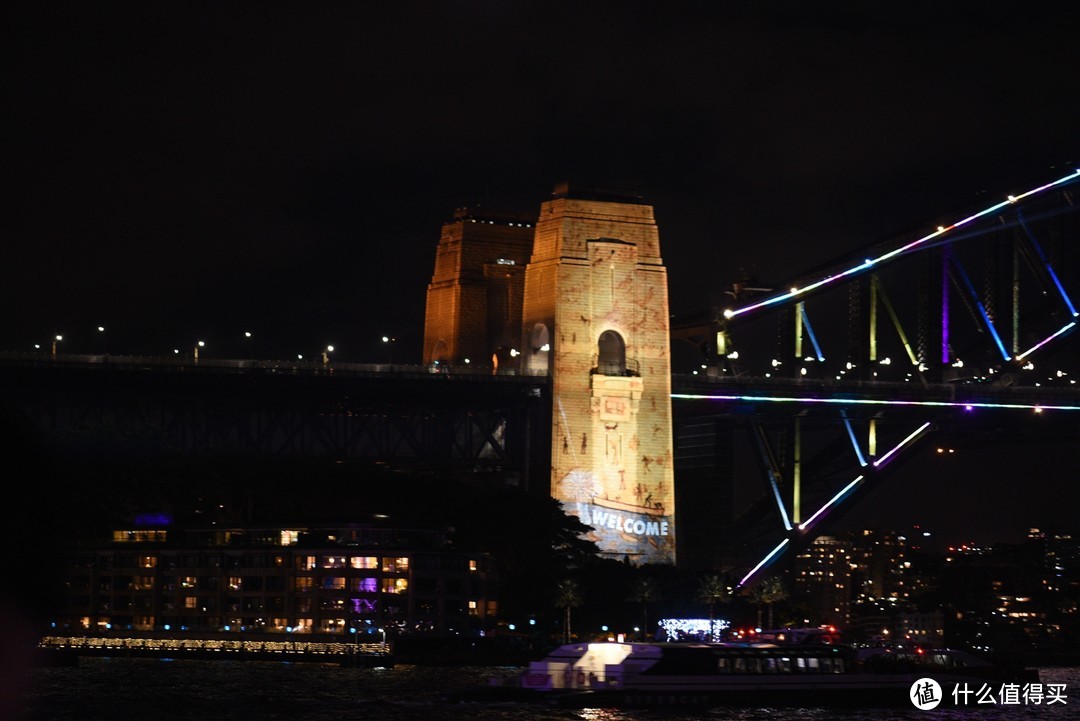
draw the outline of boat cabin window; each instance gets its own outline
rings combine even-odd
[[[795,650],[783,649],[783,655],[776,652],[762,652],[744,651],[738,654],[721,654],[716,657],[716,672],[720,674],[778,674],[801,673],[817,674],[826,673],[845,673],[845,662],[843,658],[829,650]]]

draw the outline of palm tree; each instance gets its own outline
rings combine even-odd
[[[571,643],[571,609],[580,606],[582,602],[582,598],[577,583],[572,579],[567,578],[559,582],[556,587],[555,600],[555,605],[565,610],[564,625],[564,643]]]
[[[750,601],[755,604],[757,615],[756,628],[762,628],[762,622],[764,599],[764,583],[758,583],[747,590],[746,594]]]
[[[757,605],[757,627],[762,628],[762,606],[768,606],[768,627],[773,628],[773,603],[787,598],[787,593],[781,578],[775,576],[771,576],[752,587],[747,593],[750,600]]]
[[[648,638],[648,603],[659,600],[660,595],[659,586],[655,579],[647,577],[640,577],[635,580],[629,596],[629,601],[641,603],[642,609],[642,630],[643,638]]]
[[[777,576],[771,576],[760,585],[761,589],[761,599],[766,605],[768,609],[768,619],[769,627],[773,628],[773,603],[786,599],[788,595],[785,587],[781,578]]]
[[[726,576],[718,574],[707,574],[701,578],[697,594],[697,600],[707,603],[709,607],[709,623],[711,640],[716,640],[715,623],[715,607],[717,603],[724,603],[730,600],[732,588]]]

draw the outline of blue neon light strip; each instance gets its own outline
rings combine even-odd
[[[742,586],[758,571],[762,568],[778,553],[790,542],[790,539],[784,539],[768,554],[748,573],[743,578],[739,583],[738,586]]]
[[[841,408],[841,416],[844,424],[847,430],[856,454],[860,466],[864,467],[868,465],[857,438],[856,437],[850,421],[847,416],[845,411]]]
[[[1080,410],[1080,406],[1072,405],[1060,405],[975,402],[927,401],[909,401],[864,399],[776,397],[737,395],[677,394],[671,394],[672,399],[685,400],[747,401],[752,402],[782,402],[816,404],[851,405],[907,406],[916,407],[952,407],[1025,410],[1053,410],[1076,411]]]
[[[783,524],[786,530],[792,530],[792,525],[786,512],[785,506],[773,473],[771,470],[768,472],[771,485],[778,508],[781,514]]]
[[[804,306],[800,308],[800,309],[804,325],[808,332],[811,341],[814,347],[816,355],[818,361],[824,362],[825,358],[812,328]]]
[[[978,298],[978,294],[970,280],[966,272],[958,262],[952,259],[951,265],[955,269],[962,280],[966,289],[974,302],[983,320],[1002,356],[1005,361],[1012,360],[1010,356],[983,304]]]
[[[1077,317],[1078,314],[1072,302],[1047,259],[1041,247],[1030,230],[1024,218],[1020,216],[1019,221],[1028,239],[1031,243],[1054,284],[1057,288],[1070,313],[1073,317]]]
[[[1005,201],[994,205],[951,225],[941,227],[932,233],[873,259],[867,259],[861,264],[840,273],[826,277],[802,288],[793,289],[789,292],[741,308],[724,310],[724,317],[731,318],[765,307],[777,304],[808,293],[835,281],[857,274],[877,264],[894,258],[946,233],[984,216],[994,213],[1003,208],[1059,185],[1073,181],[1080,177],[1080,168],[1074,172],[1045,185],[1037,187],[1017,196],[1011,196]]]
[[[753,436],[757,442],[758,450],[765,459],[767,466],[766,471],[773,494],[782,518],[782,521],[786,530],[791,530],[792,526],[787,513],[779,488],[773,455],[766,442],[759,433]]]
[[[805,530],[811,526],[815,520],[850,493],[854,488],[864,480],[865,475],[859,475],[850,482],[827,502],[820,507],[812,516],[798,526],[800,531]],[[748,572],[738,584],[740,588],[761,569],[767,565],[789,542],[791,538],[786,538],[764,557],[753,569]],[[917,437],[929,427],[930,423],[926,422],[873,464],[879,466],[903,447]]]
[[[1023,353],[1017,356],[1017,360],[1022,360],[1027,356],[1050,341],[1075,327],[1078,324],[1074,321],[1067,324],[1053,334]]]

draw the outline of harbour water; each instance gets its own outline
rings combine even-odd
[[[930,710],[892,709],[770,708],[764,698],[761,708],[663,709],[648,710],[568,709],[513,703],[463,703],[446,700],[445,693],[485,685],[490,677],[506,677],[520,670],[512,667],[438,667],[399,665],[388,669],[344,668],[335,664],[250,661],[217,661],[105,657],[81,659],[77,667],[45,667],[31,669],[25,694],[16,702],[13,721],[259,721],[613,721],[761,721],[780,719],[798,721],[924,721],[928,719],[1028,721],[1080,719],[1080,668],[1041,668],[1042,683],[1065,684],[1065,704],[970,705]]]

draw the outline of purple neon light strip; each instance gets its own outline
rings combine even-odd
[[[1023,353],[1017,356],[1017,360],[1023,360],[1028,355],[1044,345],[1050,341],[1076,326],[1076,322],[1074,321],[1067,324],[1053,334]]]
[[[946,365],[951,362],[949,342],[950,329],[949,320],[949,307],[950,303],[948,266],[951,253],[951,247],[947,247],[942,254],[942,269],[941,276],[942,280],[941,291],[941,364]]]
[[[730,395],[675,394],[671,394],[671,399],[684,400],[747,401],[756,402],[784,402],[817,404],[902,406],[984,408],[991,409],[1037,410],[1055,410],[1076,411],[1080,410],[1080,406],[1071,405],[1015,404],[976,402],[912,401],[861,399],[777,397]]]
[[[926,242],[977,219],[1051,188],[1080,177],[1080,169],[1073,173],[1050,183],[1038,187],[994,205],[948,226],[944,226],[932,233],[898,248],[874,259],[867,259],[861,264],[840,273],[832,275],[801,288],[741,308],[724,310],[724,316],[730,318],[797,297],[828,284],[864,270],[872,266],[907,252]]]

